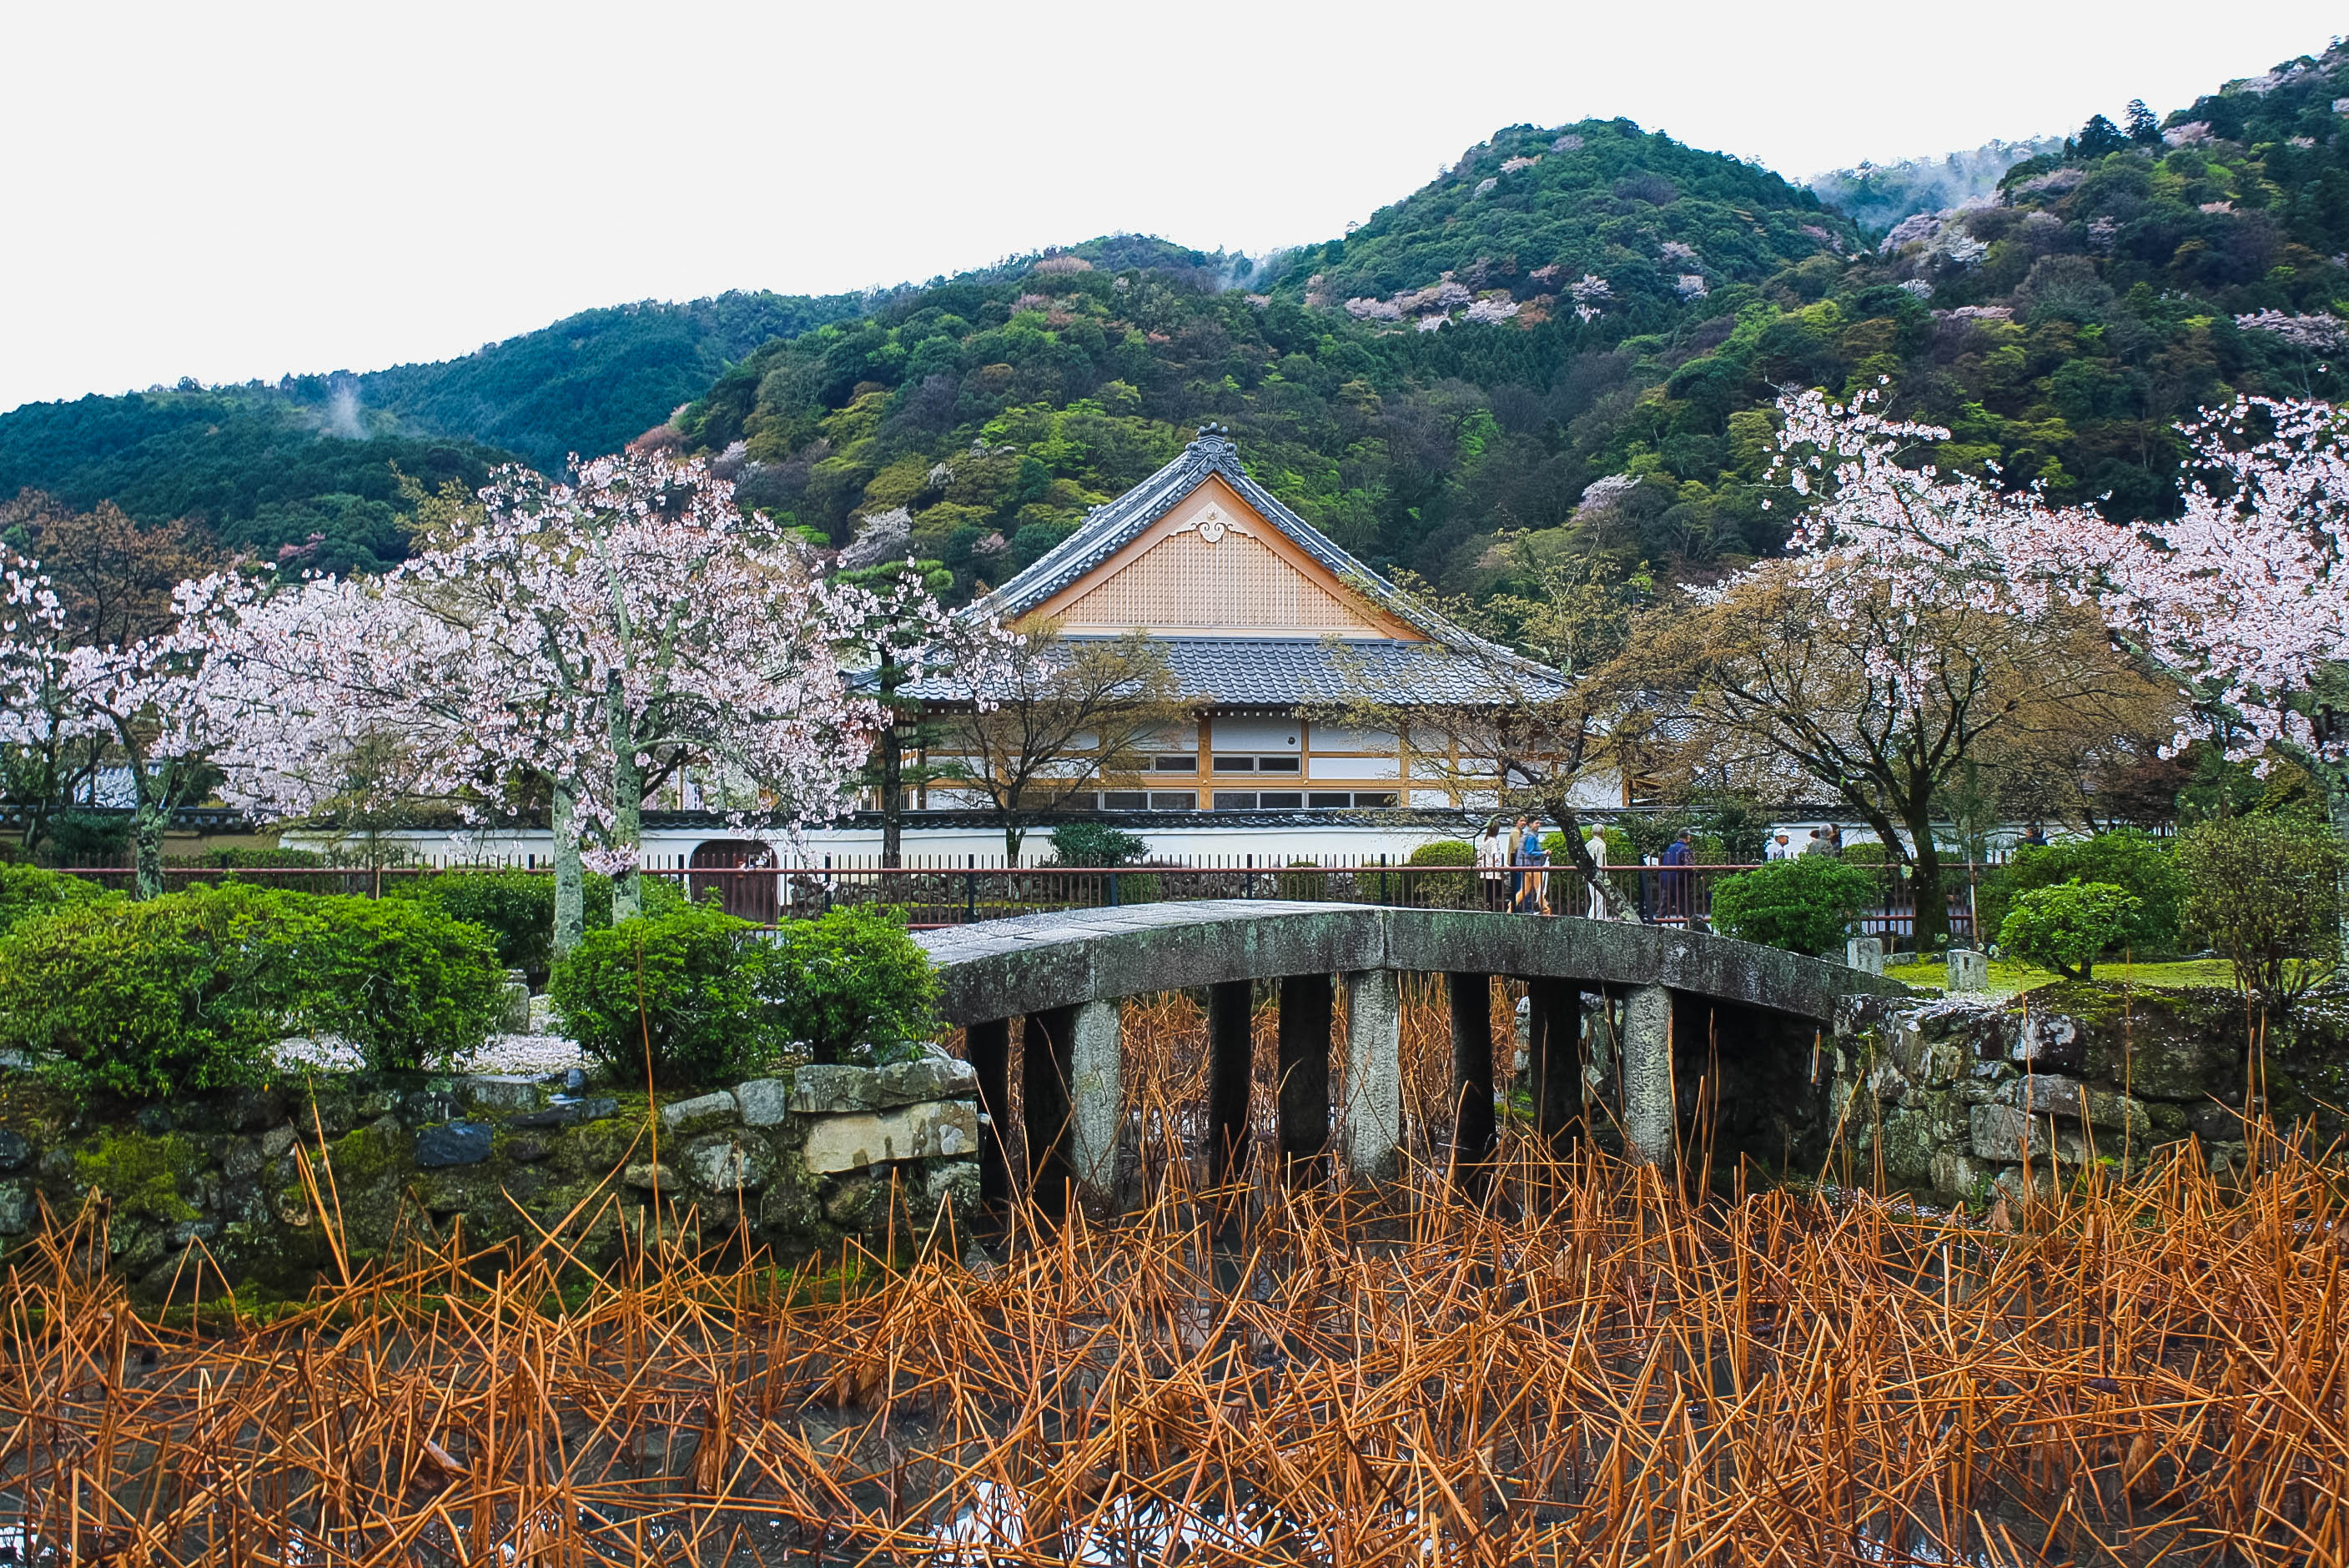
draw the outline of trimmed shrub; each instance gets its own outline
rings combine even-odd
[[[1403,894],[1413,903],[1428,907],[1456,908],[1467,906],[1475,897],[1474,871],[1420,871],[1406,872],[1401,879]],[[1475,847],[1466,841],[1444,840],[1422,844],[1412,851],[1405,864],[1413,868],[1474,868]]]
[[[25,921],[0,941],[0,1046],[50,1059],[45,1064],[72,1085],[136,1097],[160,1097],[253,1080],[266,1070],[283,1024],[299,1001],[299,954],[291,948],[285,903],[295,895],[243,886],[194,889],[144,902],[108,899],[70,903]]]
[[[299,1013],[309,1028],[343,1037],[357,1047],[367,1066],[381,1071],[440,1067],[480,1046],[496,1025],[502,1007],[502,967],[491,933],[417,901],[338,897],[304,898],[304,929],[294,946],[298,954]]]
[[[545,985],[553,965],[554,880],[551,872],[508,869],[479,872],[449,872],[429,876],[386,879],[387,896],[429,903],[452,918],[482,927],[494,938],[501,967],[523,970],[534,987]],[[607,878],[591,874],[585,878],[583,904],[585,928],[591,932],[611,926],[613,886]],[[674,878],[646,876],[640,879],[645,915],[658,916],[684,905],[684,892]]]
[[[0,1046],[29,1052],[73,1087],[150,1098],[253,1080],[271,1069],[277,1040],[298,1026],[347,1037],[372,1068],[411,1068],[478,1047],[496,1020],[501,976],[488,934],[407,903],[305,894],[232,883],[197,887],[139,903],[113,896],[70,901],[21,921],[0,943]]]
[[[94,902],[103,896],[96,885],[83,878],[18,863],[0,863],[0,934],[5,934],[21,921],[68,905]]]
[[[1711,917],[1715,927],[1727,935],[1806,954],[1824,955],[1841,948],[1850,926],[1875,891],[1876,878],[1868,869],[1821,854],[1777,861],[1722,879],[1713,891]]]
[[[2114,945],[2141,958],[2167,956],[2177,952],[2180,933],[2180,908],[2187,892],[2185,878],[2168,847],[2136,830],[2122,830],[2083,840],[2021,849],[2011,862],[1985,880],[1977,894],[1982,928],[2002,931],[2005,913],[2021,893],[2064,883],[2105,883],[2123,888],[2138,901]]]
[[[1999,943],[2007,953],[2074,979],[2091,978],[2095,960],[2119,944],[2127,924],[2142,906],[2137,895],[2116,884],[2100,882],[2066,882],[2034,888],[2016,895],[1999,929]]]
[[[2285,815],[2253,815],[2199,823],[2181,833],[2175,854],[2188,891],[2180,911],[2186,926],[2204,935],[2233,965],[2238,988],[2272,1018],[2281,1019],[2338,964],[2342,956],[2338,923],[2339,879],[2349,850],[2322,821]]]
[[[624,1080],[645,1070],[647,1054],[654,1080],[664,1086],[698,1085],[763,1067],[771,1056],[771,1034],[765,1026],[759,981],[772,955],[752,924],[709,905],[686,906],[588,932],[574,950],[553,965],[548,991],[570,1038]]]
[[[759,976],[772,1032],[781,1039],[805,1043],[816,1062],[842,1061],[932,1034],[939,984],[926,951],[910,936],[901,914],[887,907],[868,905],[837,909],[819,918],[787,923],[771,945],[771,962]]]
[[[1057,863],[1066,866],[1093,868],[1116,868],[1142,859],[1148,848],[1142,837],[1104,823],[1080,820],[1063,823],[1052,829],[1050,836]]]
[[[330,863],[326,857],[315,851],[286,848],[221,847],[192,856],[169,857],[166,865],[209,869],[311,869],[326,867]]]
[[[121,867],[129,864],[132,825],[129,812],[67,811],[49,820],[47,836],[36,853],[41,863],[51,866]]]

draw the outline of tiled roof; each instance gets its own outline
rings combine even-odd
[[[1291,708],[1302,704],[1330,704],[1364,694],[1382,702],[1413,705],[1519,701],[1557,691],[1556,677],[1511,668],[1507,680],[1499,678],[1490,659],[1435,644],[1393,640],[1346,641],[1238,637],[1207,638],[1155,638],[1164,651],[1181,699],[1226,707],[1266,706]],[[905,694],[922,700],[953,702],[968,695],[953,676],[939,676],[904,688]]]
[[[1206,425],[1175,459],[1111,502],[1093,509],[1075,532],[973,606],[1008,621],[1034,609],[1112,555],[1170,511],[1212,474],[1232,487],[1251,508],[1367,600],[1429,636],[1451,645],[1499,651],[1420,604],[1325,536],[1246,474],[1227,431]]]

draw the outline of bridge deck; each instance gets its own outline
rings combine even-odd
[[[1381,970],[1543,976],[1608,985],[1654,985],[1806,1018],[1826,1020],[1844,995],[1906,995],[1901,984],[1834,963],[1680,928],[1559,917],[1263,900],[1165,903],[1020,917],[925,933],[917,937],[943,972],[942,1014],[950,1023],[968,1024],[1105,999],[1247,979]]]

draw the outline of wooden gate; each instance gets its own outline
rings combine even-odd
[[[772,872],[777,862],[771,846],[754,841],[723,840],[704,842],[693,851],[689,860],[688,896],[696,904],[706,903],[714,891],[726,913],[764,924],[775,923],[779,911],[779,877]]]

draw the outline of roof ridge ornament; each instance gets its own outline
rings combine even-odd
[[[1188,452],[1212,465],[1221,459],[1229,459],[1237,464],[1237,447],[1226,426],[1213,421],[1198,425],[1194,441],[1188,445]]]

